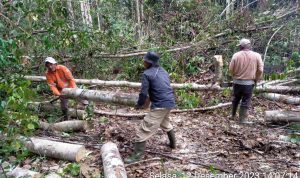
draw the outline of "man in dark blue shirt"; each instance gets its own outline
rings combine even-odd
[[[175,107],[175,99],[174,95],[173,90],[170,85],[169,75],[163,68],[158,65],[159,57],[156,53],[152,52],[148,52],[144,57],[144,66],[146,69],[142,76],[142,83],[141,90],[138,101],[135,107],[137,109],[141,109],[149,96],[151,102],[150,111],[145,117],[137,131],[136,139],[133,154],[129,158],[125,159],[125,163],[132,163],[138,161],[144,153],[146,142],[150,137],[156,133],[159,128],[163,129],[167,134],[170,142],[169,147],[175,150],[176,146],[175,136],[174,132],[173,127],[170,122],[169,115],[171,109]]]

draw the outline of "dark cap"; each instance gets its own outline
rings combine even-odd
[[[144,56],[143,60],[151,64],[157,64],[160,58],[155,52],[146,52],[148,53]]]

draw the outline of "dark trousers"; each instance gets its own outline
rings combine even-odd
[[[60,100],[61,110],[64,111],[68,110],[68,99],[67,98],[61,97]]]
[[[240,107],[249,108],[251,101],[252,94],[254,86],[255,85],[244,85],[234,84],[233,87],[233,100],[232,102],[233,106],[237,106],[240,102],[241,100],[241,104]]]

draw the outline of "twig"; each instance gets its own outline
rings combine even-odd
[[[212,165],[203,163],[196,162],[187,160],[187,162],[188,162],[192,164],[200,165],[206,168],[211,168],[213,166],[214,168],[214,169],[222,171],[228,173],[233,173],[237,172],[237,171],[226,169],[228,168],[223,168],[220,166],[216,165]],[[185,159],[177,157],[176,157],[166,154],[158,152],[150,151],[151,150],[146,150],[146,152],[154,154],[160,155],[164,157],[176,160],[185,161]]]
[[[264,154],[263,153],[265,152],[261,152],[254,149],[244,144],[242,140],[239,140],[240,146],[246,149],[247,150],[253,151],[254,152],[260,155],[264,158],[265,158]]]
[[[271,41],[272,39],[279,30],[283,27],[285,26],[283,25],[281,25],[273,34],[269,40],[267,44],[267,46],[265,50],[263,61],[264,63],[265,61],[266,55]]]
[[[140,163],[145,163],[153,161],[161,161],[161,158],[157,157],[154,158],[143,160],[136,162],[125,165],[125,167],[129,167],[133,165],[142,164]]]

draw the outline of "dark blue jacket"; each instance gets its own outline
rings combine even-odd
[[[137,105],[139,107],[143,106],[146,100],[148,93],[151,103],[151,109],[160,108],[166,108],[170,109],[175,107],[175,100],[173,90],[170,85],[169,75],[168,74],[162,67],[158,66],[154,66],[145,70],[142,76],[142,84]]]

